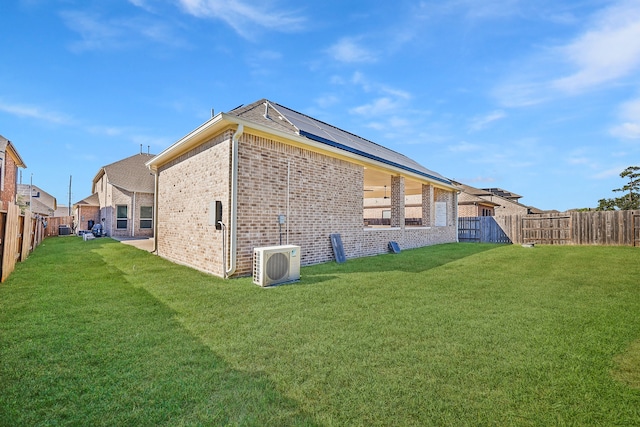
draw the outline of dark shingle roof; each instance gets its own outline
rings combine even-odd
[[[424,167],[415,161],[406,156],[363,138],[273,102],[263,99],[252,104],[236,108],[228,113],[281,131],[290,133],[377,161],[451,185],[450,180],[435,172]]]

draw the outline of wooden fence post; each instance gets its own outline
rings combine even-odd
[[[18,250],[19,221],[20,209],[17,205],[9,205],[7,211],[4,233],[3,239],[4,247],[2,258],[2,272],[0,280],[3,283],[9,275],[15,270],[16,257]]]

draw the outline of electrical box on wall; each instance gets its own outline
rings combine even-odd
[[[210,202],[209,211],[209,225],[214,225],[217,231],[222,229],[222,202],[220,201]]]

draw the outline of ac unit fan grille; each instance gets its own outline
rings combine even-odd
[[[279,281],[287,275],[289,271],[289,258],[286,254],[282,253],[273,253],[268,259],[266,263],[265,272],[270,281]]]

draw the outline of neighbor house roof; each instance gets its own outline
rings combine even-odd
[[[46,204],[37,199],[32,199],[31,201],[31,205],[29,206],[29,210],[33,213],[49,216],[54,216],[55,212],[56,211]]]
[[[495,202],[483,199],[475,195],[462,191],[458,196],[458,205],[480,205],[484,206],[493,207],[500,206],[500,204]]]
[[[22,168],[26,168],[26,165],[20,156],[15,147],[10,141],[1,135],[0,136],[0,152],[7,153],[5,152],[9,151],[15,161],[17,166]]]
[[[348,132],[268,100],[263,99],[246,106],[240,106],[226,113],[220,113],[166,149],[146,164],[154,170],[183,153],[197,146],[207,138],[224,129],[234,125],[242,126],[253,129],[259,132],[287,139],[298,144],[335,156],[355,160],[361,164],[375,166],[429,181],[451,189],[455,188],[450,180],[439,174],[426,168],[404,155]]]
[[[95,193],[79,201],[74,204],[74,208],[79,205],[86,206],[99,206],[99,198],[97,193]]]
[[[93,191],[96,191],[95,186],[102,176],[106,174],[108,183],[126,191],[133,192],[150,193],[154,193],[154,178],[145,164],[155,156],[151,154],[140,153],[102,167],[93,179]]]
[[[16,190],[17,194],[23,196],[25,202],[31,200],[34,204],[35,207],[37,201],[39,205],[46,206],[48,210],[55,211],[57,208],[57,200],[56,198],[39,187],[35,185],[27,184],[17,184]],[[32,212],[37,212],[32,209],[31,208]],[[37,213],[43,213],[38,211]]]
[[[502,197],[506,199],[513,200],[517,201],[518,199],[522,198],[522,196],[508,191],[500,188],[485,188],[483,190],[495,195]]]
[[[474,199],[482,200],[486,204],[491,203],[495,206],[504,206],[505,203],[510,203],[527,209],[529,213],[547,213],[553,211],[544,211],[534,207],[525,205],[518,201],[522,196],[507,191],[499,188],[490,188],[480,189],[473,187],[454,181],[455,184],[461,191],[458,197],[458,204],[466,204]],[[491,199],[483,199],[483,197],[488,197]]]

